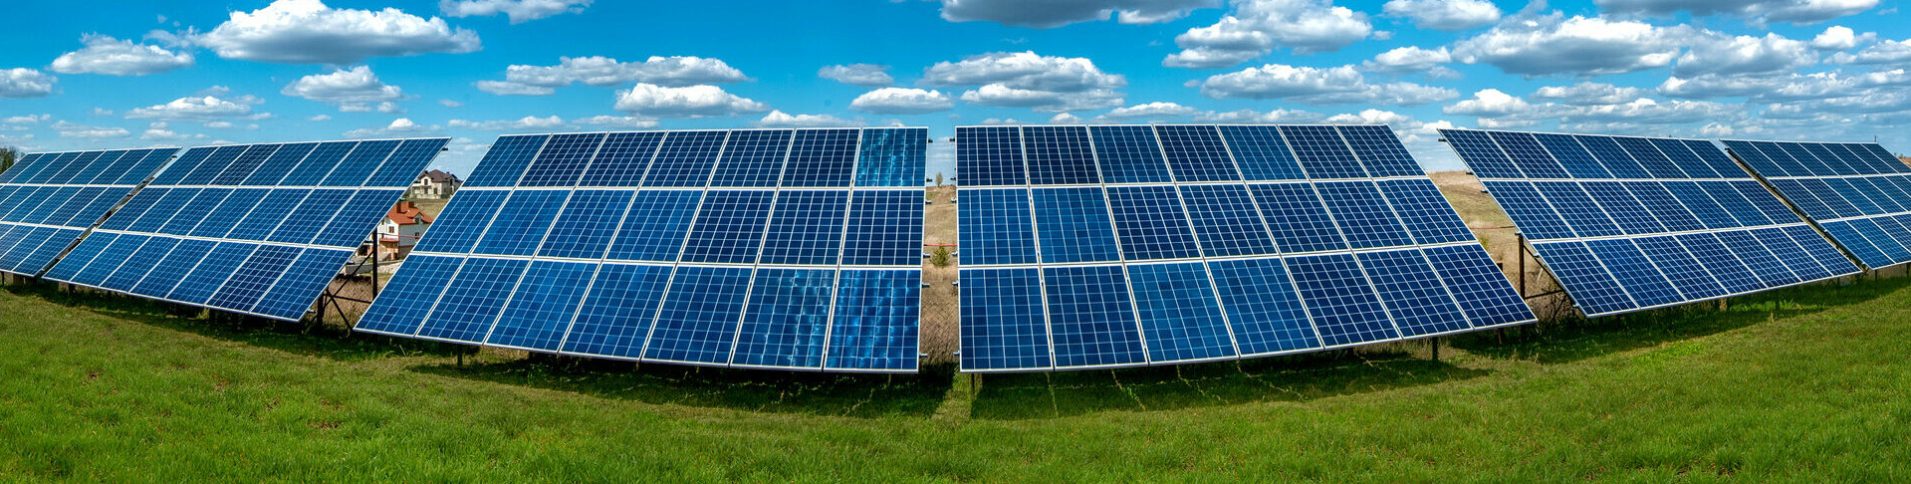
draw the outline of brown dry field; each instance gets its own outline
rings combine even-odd
[[[1463,172],[1438,172],[1430,176],[1511,279],[1518,281],[1516,258],[1520,252],[1512,225],[1507,216],[1489,196],[1476,178]],[[947,267],[936,267],[925,258],[921,338],[921,348],[926,355],[923,365],[948,364],[956,362],[955,352],[959,347],[959,300],[957,287],[951,284],[957,280],[959,257],[952,257]],[[926,253],[932,244],[958,244],[957,204],[949,201],[957,192],[954,185],[927,189],[927,194],[933,202],[926,206],[924,243]],[[1553,281],[1529,255],[1527,263],[1527,290],[1535,294],[1555,288]],[[334,283],[340,294],[359,299],[371,299],[371,280],[362,278]],[[1561,317],[1572,310],[1563,296],[1533,300],[1543,318]],[[420,208],[435,215],[444,208],[444,202],[420,201]],[[352,319],[365,308],[360,304],[347,302],[342,309]],[[340,321],[337,310],[327,308],[326,322],[335,324]]]

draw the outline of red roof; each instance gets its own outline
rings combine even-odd
[[[387,214],[387,218],[398,225],[403,225],[430,224],[434,222],[434,218],[417,207],[414,203],[406,201],[401,201]]]

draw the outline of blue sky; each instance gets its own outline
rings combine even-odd
[[[1911,36],[1894,0],[1586,0],[1524,3],[1477,0],[897,0],[640,2],[601,0],[547,0],[114,2],[9,1],[13,24],[0,52],[0,143],[36,151],[367,137],[448,136],[456,140],[439,167],[467,173],[493,138],[504,133],[592,130],[903,124],[928,127],[942,140],[958,126],[995,123],[1372,122],[1391,124],[1430,169],[1457,166],[1432,130],[1449,126],[1677,136],[1882,141],[1893,150],[1911,150]],[[933,145],[931,170],[953,173],[951,144]]]

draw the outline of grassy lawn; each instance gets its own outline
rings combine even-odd
[[[0,480],[59,478],[135,481],[381,479],[430,480],[1122,480],[1290,478],[1381,480],[1774,479],[1902,482],[1911,472],[1911,279],[1792,289],[1734,301],[1728,312],[1676,311],[1531,329],[1447,340],[1440,361],[1428,360],[1424,343],[1333,355],[1138,371],[989,377],[978,383],[940,366],[910,378],[766,374],[516,358],[486,351],[459,365],[452,347],[288,327],[179,318],[160,307],[117,297],[67,294],[43,287],[13,286],[0,297]]]

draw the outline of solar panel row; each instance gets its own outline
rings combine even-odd
[[[0,176],[0,271],[29,276],[38,276],[101,219],[174,155],[177,149],[102,151],[28,154]]]
[[[1466,226],[1390,130],[1379,126],[958,127],[957,171],[962,182],[959,227],[963,243],[961,364],[964,372],[1039,371],[1182,363],[1272,355],[1430,336],[1529,322],[1535,319]]]
[[[1852,274],[1857,268],[1710,141],[1443,129],[1446,140],[1476,174],[1587,316],[1606,315],[1720,298]]]
[[[495,144],[396,277],[358,325],[359,331],[460,343],[602,358],[695,365],[858,372],[912,372],[917,369],[926,128],[629,132],[504,137]]]
[[[103,222],[96,231],[47,273],[48,279],[167,301],[289,321],[300,319],[394,203],[449,141],[443,138],[222,146],[189,149]]]
[[[1723,143],[1756,173],[1763,177],[1783,196],[1867,267],[1879,269],[1911,261],[1911,169],[1878,144],[1729,141]]]

